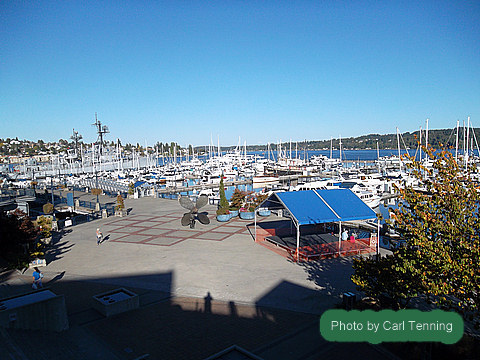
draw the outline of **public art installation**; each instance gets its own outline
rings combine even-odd
[[[200,213],[197,211],[208,203],[208,198],[206,195],[202,195],[197,198],[195,203],[188,197],[184,196],[180,197],[179,200],[181,206],[190,211],[184,214],[181,220],[182,226],[190,225],[190,228],[195,228],[195,221],[198,220],[202,224],[209,224],[210,220],[207,215],[207,213]]]

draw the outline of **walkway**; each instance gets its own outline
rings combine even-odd
[[[12,354],[11,359],[125,359],[202,359],[235,343],[267,359],[316,359],[318,354],[326,354],[332,347],[324,342],[318,331],[319,314],[338,303],[342,292],[355,290],[349,278],[352,272],[350,259],[327,260],[315,269],[292,263],[254,242],[246,227],[247,221],[235,220],[225,224],[219,223],[213,218],[215,207],[205,206],[212,220],[210,225],[197,224],[194,230],[180,225],[180,220],[184,211],[176,201],[145,198],[126,201],[126,206],[132,210],[127,218],[108,218],[68,228],[47,254],[48,265],[44,268],[45,284],[58,294],[64,294],[71,329],[58,335],[34,331],[2,331],[0,335],[0,353]],[[119,287],[125,287],[140,295],[141,309],[107,318],[92,309],[91,296]],[[6,272],[1,276],[0,297],[30,291],[31,270],[22,275],[16,272]],[[300,347],[286,351],[281,347],[292,337],[307,339]],[[101,228],[107,240],[100,245],[96,246],[95,233],[97,227]],[[375,351],[366,346],[369,359],[385,358]]]

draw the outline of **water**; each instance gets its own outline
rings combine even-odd
[[[378,156],[383,157],[398,156],[398,149],[385,149],[377,151],[376,149],[367,149],[365,150],[342,150],[342,159],[348,161],[374,161],[378,159]],[[322,155],[330,158],[330,150],[311,150],[307,151],[297,151],[299,152],[292,151],[291,158],[309,159],[315,156]],[[277,151],[269,151],[268,153],[265,151],[247,151],[247,155],[258,155],[265,158],[269,158],[278,161],[278,155]],[[402,156],[406,155],[415,156],[419,161],[420,151],[411,149],[409,150],[401,150],[400,153]],[[159,166],[173,161],[171,159],[165,158],[159,158],[158,160]],[[340,158],[340,150],[332,150],[332,158],[336,159]],[[209,157],[206,155],[197,156],[201,161],[205,161]],[[178,157],[176,162],[185,161],[187,157]],[[473,155],[479,156],[478,150],[473,151]],[[462,155],[463,151],[459,150],[458,154]],[[425,157],[425,153],[422,150],[422,157]],[[450,150],[453,155],[456,150]],[[290,152],[287,152],[287,156],[290,157]]]

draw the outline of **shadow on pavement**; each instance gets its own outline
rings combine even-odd
[[[173,272],[115,277],[105,277],[91,278],[87,281],[72,279],[64,271],[44,283],[54,294],[64,295],[70,325],[70,329],[60,333],[54,333],[42,330],[7,329],[0,338],[4,343],[0,347],[6,354],[20,351],[26,358],[45,359],[84,359],[91,358],[92,354],[100,354],[102,359],[135,359],[149,353],[149,359],[203,359],[232,345],[236,344],[250,351],[265,345],[308,323],[318,322],[318,315],[298,313],[277,309],[261,308],[257,306],[238,304],[233,301],[217,301],[214,294],[207,292],[204,298],[172,297]],[[120,288],[125,288],[139,295],[140,308],[108,317],[107,318],[92,308],[93,296]],[[31,275],[29,270],[23,277],[26,283],[19,289],[26,293],[32,293],[29,284]],[[25,341],[35,336],[35,342]],[[316,337],[321,340],[315,326]]]

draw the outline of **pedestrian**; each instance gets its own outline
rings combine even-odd
[[[348,233],[346,229],[345,228],[341,235],[341,237],[342,241],[346,241],[348,238]]]
[[[42,288],[43,286],[42,281],[43,277],[44,277],[42,272],[37,268],[39,267],[34,267],[33,278],[32,288],[35,290],[38,288]]]
[[[99,228],[97,228],[96,233],[97,241],[97,245],[99,245],[101,243],[103,236]]]
[[[355,232],[351,232],[350,236],[349,237],[349,242],[354,243],[355,241]]]

